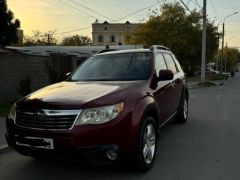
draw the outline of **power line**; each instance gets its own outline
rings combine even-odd
[[[203,9],[202,4],[201,6],[197,0],[195,0],[195,4],[201,9],[202,12]],[[194,3],[194,1],[192,0],[191,1]]]
[[[147,7],[140,9],[132,13],[130,13],[123,17],[118,19],[114,20],[96,11],[88,7],[87,7],[84,5],[80,3],[73,0],[69,0],[71,1],[78,5],[83,7],[97,14],[110,20],[112,21],[110,22],[115,22],[120,21],[130,16],[138,13],[145,10],[155,6],[161,3],[163,1],[159,2],[159,1],[156,3]]]
[[[180,0],[181,2],[187,10],[191,13],[191,11],[188,6],[183,2],[185,1]]]
[[[77,8],[69,4],[62,0],[58,0],[67,6],[72,8],[90,17],[94,19],[99,19],[95,17]]]
[[[58,33],[54,33],[54,35],[62,34],[60,35],[65,34],[66,34],[78,31],[87,29],[92,28],[90,26],[88,27],[80,28],[68,31]]]
[[[191,0],[191,2],[198,6],[201,10],[201,12],[203,8],[202,7],[197,0],[193,1],[194,0]]]
[[[47,13],[30,13],[28,14],[35,15],[41,15],[46,16],[44,15],[49,16],[65,16],[78,17],[89,17],[87,16],[79,16],[71,14],[61,14]]]
[[[125,16],[119,19],[113,21],[117,22],[115,21],[120,21],[132,15],[140,12],[144,10],[155,6],[161,3],[159,2],[156,3],[152,5],[141,9],[132,13],[128,14]],[[70,33],[74,32],[87,29],[88,29],[92,27],[86,27],[84,28],[79,28],[64,32],[56,33],[53,35],[64,34]]]
[[[130,16],[138,13],[145,10],[155,6],[161,3],[162,1],[159,2],[158,0],[158,2],[154,4],[144,8],[138,10],[132,13],[130,13],[123,17],[116,20],[112,20],[115,22],[120,21]]]
[[[94,12],[94,13],[99,15],[112,21],[114,20],[106,16],[101,13],[97,12],[97,11],[90,8],[80,3],[73,0],[69,0],[72,2],[78,5],[79,6],[83,7],[88,10]]]
[[[213,0],[210,0],[211,5],[216,15],[217,20],[219,20],[219,17],[217,12],[212,1]]]

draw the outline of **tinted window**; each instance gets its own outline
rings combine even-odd
[[[174,55],[172,56],[175,61],[177,69],[179,70],[177,71],[182,71],[182,70],[181,66],[179,62]]]
[[[157,55],[156,53],[156,60],[155,64],[156,72],[158,73],[160,70],[167,69],[167,67],[164,59],[162,54],[158,53]]]
[[[91,57],[80,66],[76,71],[71,78],[72,81],[114,81],[119,80],[117,81],[136,80],[143,80],[148,78],[150,73],[150,63],[151,53],[121,53],[119,54],[103,55],[95,56]]]
[[[164,56],[168,69],[172,71],[174,74],[177,73],[176,65],[175,64],[174,60],[173,60],[171,55],[167,53],[165,53]]]

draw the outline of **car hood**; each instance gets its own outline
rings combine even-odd
[[[131,93],[132,90],[128,90],[135,88],[144,84],[143,81],[131,81],[129,82],[113,82],[115,83],[109,82],[63,82],[51,85],[37,91],[25,97],[17,103],[20,105],[27,106],[30,108],[40,106],[40,108],[52,108],[78,108],[88,104],[88,106],[92,106],[117,103],[118,102],[125,99],[127,94]]]

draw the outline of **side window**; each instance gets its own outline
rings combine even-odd
[[[165,69],[167,69],[167,67],[164,59],[162,54],[159,53],[157,54],[156,55],[155,68],[157,73],[157,75],[159,71]]]
[[[171,55],[167,53],[164,53],[164,58],[165,58],[168,69],[171,70],[175,75],[178,71],[176,67],[176,65]]]
[[[179,62],[174,55],[172,55],[173,59],[174,59],[177,66],[175,67],[177,67],[179,71],[183,71],[181,66]]]

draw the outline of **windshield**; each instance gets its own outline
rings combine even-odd
[[[144,80],[148,78],[150,73],[150,62],[151,54],[150,52],[138,53],[124,53],[104,55],[94,56],[85,61],[74,73],[70,79],[72,81],[127,81],[140,80]]]

